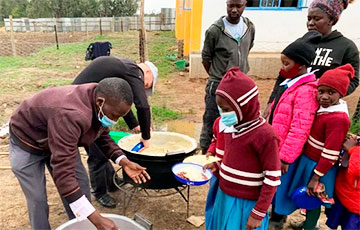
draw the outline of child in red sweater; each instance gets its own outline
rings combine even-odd
[[[277,186],[280,184],[280,162],[278,148],[279,141],[278,137],[272,128],[264,119],[260,117],[258,95],[258,90],[254,81],[245,74],[241,72],[237,66],[228,70],[219,85],[216,91],[216,101],[221,110],[221,121],[228,127],[234,127],[233,131],[229,132],[223,132],[224,138],[224,154],[219,169],[219,188],[216,193],[214,205],[211,212],[206,220],[206,229],[214,229],[218,230],[231,229],[253,229],[258,228],[262,230],[268,229],[268,217],[267,210],[269,207]],[[204,166],[213,170],[216,169],[216,163],[212,163]]]
[[[333,197],[337,167],[336,166],[342,146],[350,126],[350,121],[346,102],[339,98],[345,96],[350,82],[354,75],[354,69],[349,63],[348,64],[326,71],[318,81],[318,87],[317,100],[319,101],[320,107],[317,112],[316,117],[312,126],[310,134],[299,162],[288,193],[290,195],[298,188],[307,185],[307,195],[318,196],[316,188],[319,181],[325,185],[325,192],[329,199]],[[305,222],[299,223],[291,223],[291,226],[296,229],[300,227],[306,230],[310,230],[314,229],[316,225],[321,212],[321,207],[311,210],[307,210]],[[325,207],[330,207],[330,204],[325,204]]]
[[[340,167],[336,178],[335,189],[335,195],[336,193],[335,203],[330,210],[328,214],[328,219],[326,223],[328,227],[332,229],[336,229],[340,225],[343,230],[349,230],[360,229],[360,147],[356,137],[348,139],[344,144],[344,148],[350,155],[348,168]]]

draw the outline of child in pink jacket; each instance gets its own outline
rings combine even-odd
[[[287,205],[291,199],[287,194],[287,190],[289,186],[296,169],[297,160],[300,155],[307,140],[318,108],[318,103],[316,99],[317,90],[316,77],[313,73],[308,73],[307,69],[315,55],[315,48],[305,41],[298,39],[283,50],[281,56],[281,60],[283,65],[280,71],[280,75],[287,80],[280,84],[280,88],[277,92],[271,106],[269,118],[269,122],[280,137],[280,149],[281,169],[282,173],[281,180],[281,184],[278,188],[273,201],[272,214],[269,229],[276,228],[281,228],[286,219],[286,215],[290,214]]]

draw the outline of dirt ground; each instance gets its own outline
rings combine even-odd
[[[123,204],[124,192],[118,191],[110,194],[119,201],[116,209],[108,209],[102,207],[94,200],[95,207],[103,213],[112,213],[129,216],[131,219],[136,213],[153,223],[153,229],[169,230],[180,229],[204,229],[204,225],[198,228],[190,224],[186,221],[186,203],[179,193],[165,197],[150,198],[145,196],[144,193],[139,193],[131,201],[125,213]],[[182,112],[183,116],[182,121],[197,124],[197,127],[201,127],[202,116],[204,109],[204,90],[207,79],[190,79],[187,72],[183,74],[174,73],[165,80],[161,78],[156,87],[156,96],[152,99],[152,103],[158,105],[164,105],[168,108]],[[8,151],[7,140],[0,140],[0,204],[0,229],[15,230],[30,229],[25,199],[17,180],[9,168]],[[51,177],[47,175],[48,202],[50,207],[50,223],[54,229],[68,220],[56,190]],[[203,216],[208,185],[196,187],[191,187],[190,194],[190,215]],[[263,109],[275,81],[271,79],[255,79],[260,91],[260,101]],[[28,95],[17,95],[13,97],[9,95],[6,99],[6,110],[13,110],[16,104]],[[351,97],[345,98],[348,104],[352,115],[360,92],[359,88]],[[297,212],[290,216],[290,220],[301,220],[304,218]],[[320,220],[320,225],[323,229],[327,229],[324,224],[326,220],[323,213]],[[152,191],[151,194],[155,194],[164,195],[164,193],[172,191],[161,191],[159,194]],[[4,108],[5,101],[3,99],[0,108]],[[86,166],[86,156],[82,157]]]

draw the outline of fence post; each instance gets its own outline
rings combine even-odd
[[[86,36],[86,40],[88,40],[88,18],[86,18],[85,22]]]
[[[112,32],[115,32],[115,17],[113,14],[112,21]]]
[[[10,37],[12,50],[13,56],[17,56],[16,48],[14,39],[13,24],[13,19],[12,15],[9,15],[10,27]]]
[[[100,33],[100,37],[102,34],[102,26],[101,15],[99,19]]]
[[[122,33],[124,31],[123,24],[123,17],[120,17],[120,21],[121,31]]]
[[[58,26],[54,25],[54,29],[55,33],[56,44],[57,50],[59,49],[58,38],[57,31],[57,27]]]

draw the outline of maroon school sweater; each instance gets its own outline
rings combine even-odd
[[[80,198],[83,194],[81,191],[75,176],[76,158],[79,146],[88,146],[95,142],[106,155],[114,161],[123,153],[119,147],[108,135],[109,128],[104,128],[98,120],[96,112],[95,101],[95,89],[98,83],[90,83],[88,84],[49,88],[39,93],[28,99],[24,100],[14,112],[10,120],[10,127],[12,136],[22,149],[33,154],[48,154],[50,156],[50,163],[53,169],[53,177],[57,188],[60,194],[70,203]]]
[[[264,119],[260,117],[260,107],[258,99],[258,89],[254,81],[244,73],[240,72],[238,66],[228,70],[219,85],[216,91],[216,95],[224,98],[236,113],[238,123],[233,127],[237,130],[232,133],[224,133],[225,147],[224,155],[220,167],[220,172],[219,185],[222,191],[230,196],[257,201],[250,214],[253,217],[260,220],[264,218],[275,193],[277,186],[280,185],[280,178],[281,174],[280,167],[279,144],[279,138],[273,129]]]
[[[340,152],[347,133],[350,127],[350,121],[349,117],[346,112],[342,111],[336,111],[332,112],[325,112],[317,113],[316,117],[311,130],[310,135],[304,149],[304,153],[312,160],[318,162],[316,168],[315,166],[314,172],[320,176],[322,176],[335,165],[339,157]],[[336,106],[340,107],[341,105]]]

